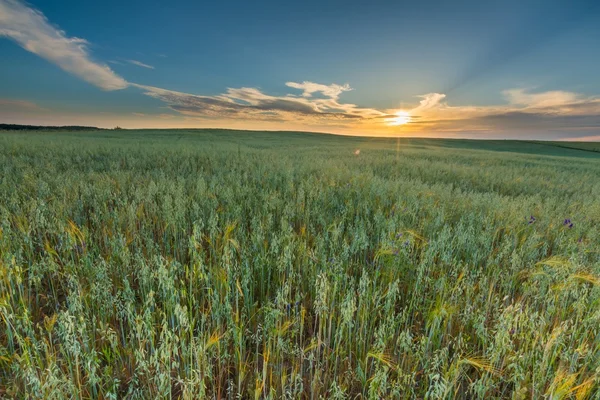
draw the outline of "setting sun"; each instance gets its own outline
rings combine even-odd
[[[411,122],[411,117],[409,113],[405,111],[400,111],[396,112],[396,117],[391,118],[387,120],[388,125],[393,126],[397,126],[406,124],[410,122]]]

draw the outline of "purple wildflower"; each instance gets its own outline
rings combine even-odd
[[[536,220],[536,219],[532,214],[529,219],[528,224],[533,224]]]
[[[396,238],[398,238],[402,237],[403,233],[399,232],[401,233],[397,233],[396,236]]]
[[[404,245],[405,247],[409,246],[410,242],[411,241],[407,240],[404,242]]]
[[[297,308],[301,303],[301,301],[298,301],[294,303],[287,303],[285,307],[287,312],[290,312],[292,308],[292,307]]]
[[[75,252],[79,254],[83,254],[87,247],[85,242],[82,242],[81,245],[77,244],[74,247]]]

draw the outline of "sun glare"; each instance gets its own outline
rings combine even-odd
[[[405,111],[399,111],[395,113],[396,117],[390,118],[387,121],[388,125],[393,126],[397,126],[406,124],[411,122],[411,117],[409,113]]]

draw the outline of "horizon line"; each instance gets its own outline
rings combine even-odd
[[[78,128],[77,131],[96,130],[117,131],[121,130],[134,131],[150,130],[161,131],[189,130],[210,131],[260,132],[281,133],[294,133],[324,135],[330,135],[354,138],[377,139],[429,139],[452,140],[489,141],[504,141],[527,142],[566,142],[589,143],[595,143],[600,142],[600,138],[597,140],[584,140],[562,139],[555,140],[547,139],[526,139],[504,138],[485,138],[453,137],[431,136],[392,136],[368,135],[314,131],[292,130],[268,129],[249,129],[227,128],[183,128],[126,128],[118,126],[111,128],[106,128],[94,126],[78,125],[32,125],[22,124],[0,123],[0,132],[27,130],[30,128],[41,131],[44,129],[52,130],[57,129]],[[21,127],[21,129],[2,129],[3,126],[10,126]]]

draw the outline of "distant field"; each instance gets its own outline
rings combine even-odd
[[[600,146],[588,143],[353,138],[318,134],[206,130],[74,132],[5,132],[0,134],[0,338],[0,398],[270,398],[531,399],[600,398]]]
[[[563,148],[583,150],[586,151],[600,152],[600,142],[545,142],[550,145]],[[538,142],[541,143],[543,142]]]

